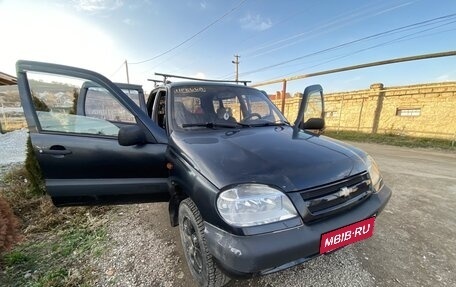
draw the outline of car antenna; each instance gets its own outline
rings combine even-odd
[[[175,75],[159,73],[155,73],[156,74],[154,75],[161,76],[165,79],[161,82],[166,82],[167,80],[167,78],[175,78],[191,80],[208,82],[212,82],[229,83],[243,83],[245,87],[246,85],[247,87],[247,83],[251,83],[251,81],[239,80],[235,81],[231,80],[219,80],[209,79],[205,79],[190,77]]]

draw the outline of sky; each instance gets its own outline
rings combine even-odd
[[[149,78],[160,79],[155,72],[203,78],[234,80],[234,55],[239,54],[239,79],[259,82],[394,58],[456,50],[456,1],[452,0],[283,0],[41,0],[0,0],[0,26],[2,31],[0,41],[0,71],[15,75],[15,62],[20,59],[56,63],[93,70],[117,82],[127,82],[125,60],[128,64],[131,83],[143,85],[146,91],[154,87]],[[355,70],[305,79],[288,83],[288,92],[303,91],[306,85],[321,84],[327,92],[366,89],[373,83],[381,82],[386,86],[392,86],[434,82],[456,81],[456,56]],[[281,84],[260,87],[270,93],[281,90]]]

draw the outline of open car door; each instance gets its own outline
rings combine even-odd
[[[165,154],[167,149],[167,137],[165,131],[157,126],[120,88],[101,75],[84,69],[52,64],[28,61],[18,61],[16,65],[19,91],[30,134],[32,145],[44,177],[47,191],[56,206],[105,204],[168,201],[169,195]],[[85,113],[78,112],[78,98],[81,88],[88,83],[95,87],[100,96],[95,100],[86,102]]]

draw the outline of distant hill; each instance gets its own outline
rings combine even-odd
[[[29,82],[30,86],[35,93],[49,93],[68,92],[72,92],[75,88],[79,89],[81,87],[71,86],[63,83],[55,82],[50,82],[52,83],[46,82],[33,80],[29,80]]]
[[[2,103],[6,106],[16,106],[20,105],[20,99],[18,90],[17,85],[13,85],[9,86],[0,86],[0,103]]]
[[[76,87],[68,85],[63,83],[53,82],[50,83],[46,82],[33,80],[29,80],[30,86],[34,94],[40,98],[48,98],[49,102],[56,104],[57,99],[54,99],[55,95],[63,93],[66,94],[61,101],[65,102],[60,104],[66,105],[71,105],[73,92]],[[0,103],[4,103],[4,106],[15,107],[20,106],[20,98],[18,89],[17,85],[9,85],[4,86],[0,86]]]

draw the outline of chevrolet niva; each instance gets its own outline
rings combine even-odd
[[[18,85],[32,143],[45,179],[47,191],[56,206],[168,202],[171,226],[178,226],[186,260],[193,278],[202,286],[222,286],[232,277],[246,277],[271,273],[290,267],[372,236],[375,220],[390,198],[392,192],[384,183],[375,161],[360,149],[321,135],[324,125],[324,100],[322,88],[318,85],[307,87],[304,91],[296,121],[291,125],[263,92],[247,86],[215,82],[193,81],[165,83],[152,91],[147,100],[139,95],[143,89],[111,83],[106,77],[88,70],[53,64],[28,61],[17,61]],[[38,98],[47,108],[35,104]]]

